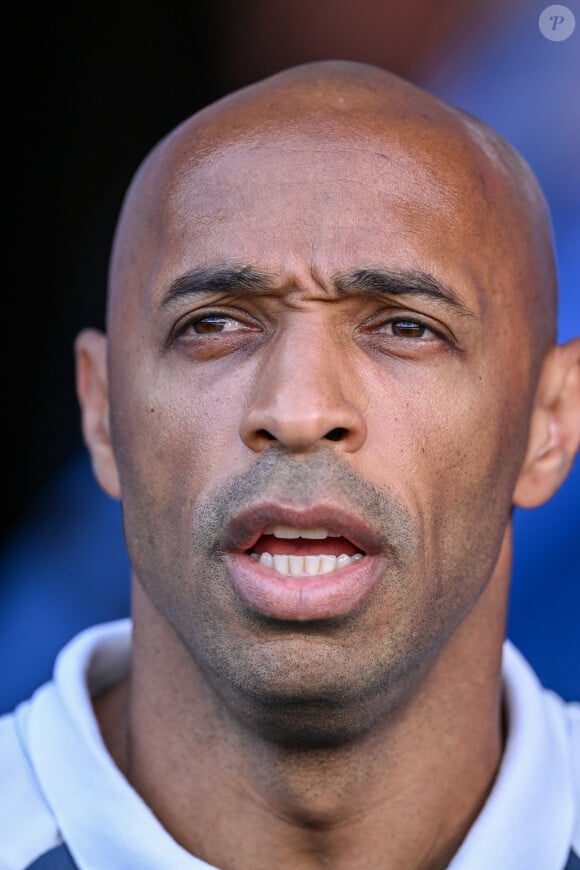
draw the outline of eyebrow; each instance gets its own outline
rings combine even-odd
[[[275,285],[275,279],[267,273],[248,266],[224,265],[219,265],[193,269],[171,283],[164,296],[161,303],[163,307],[168,306],[182,298],[203,294],[252,292],[257,293],[272,290]]]
[[[454,289],[429,273],[418,270],[396,270],[379,267],[372,267],[334,275],[332,282],[334,290],[340,296],[372,294],[381,297],[413,296],[427,298],[444,304],[463,315],[475,316],[474,312],[464,304]],[[229,264],[194,268],[171,283],[161,302],[162,307],[170,306],[185,297],[218,293],[233,294],[248,293],[263,294],[279,288],[279,283],[273,275],[250,266]]]
[[[380,296],[416,296],[434,300],[445,304],[463,315],[475,317],[474,312],[464,303],[454,289],[429,273],[418,270],[395,270],[379,268],[369,268],[341,274],[335,276],[334,281],[337,291],[341,294],[348,295],[363,292],[371,293]]]

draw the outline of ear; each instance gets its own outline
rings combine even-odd
[[[77,393],[81,408],[83,437],[91,457],[93,470],[100,485],[107,494],[114,498],[120,498],[120,486],[116,463],[112,448],[110,436],[107,364],[107,343],[105,335],[97,330],[88,329],[82,331],[77,337],[75,344]]]
[[[520,507],[531,508],[543,504],[554,494],[568,475],[580,444],[580,337],[563,345],[552,348],[546,357],[542,369],[532,416],[527,454],[515,488],[513,503]]]

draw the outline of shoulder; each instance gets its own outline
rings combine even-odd
[[[14,714],[0,717],[0,867],[4,870],[23,870],[42,855],[59,846],[62,842],[55,819],[43,795],[26,749],[28,720],[31,704],[27,702],[19,707]]]
[[[119,678],[127,670],[130,641],[130,624],[125,621],[87,629],[71,641],[58,656],[53,680],[36,691],[30,700],[20,705],[12,715],[0,717],[0,870],[53,870],[75,866],[72,857],[84,843],[83,820],[89,819],[95,799],[95,788],[86,784],[98,780],[103,768],[115,770],[100,740],[99,730],[92,711],[91,695]],[[94,778],[85,773],[95,758]],[[81,866],[97,866],[86,862]]]
[[[561,725],[562,742],[570,775],[571,806],[573,818],[571,840],[571,854],[566,870],[580,870],[580,703],[566,703],[561,698],[551,691],[545,691],[546,704],[552,708],[554,716],[559,718]]]
[[[574,849],[580,857],[580,702],[566,702],[558,695],[554,691],[542,688],[541,695],[546,718],[549,723],[549,731],[553,756],[561,755],[564,760],[564,770],[566,771],[574,810],[574,828],[573,843]]]
[[[503,676],[509,726],[506,753],[508,769],[517,774],[517,783],[527,783],[529,793],[534,796],[526,801],[528,819],[535,818],[543,824],[548,820],[551,833],[559,832],[561,848],[565,848],[571,862],[566,867],[580,867],[580,703],[566,702],[553,691],[543,688],[530,666],[520,653],[508,642],[504,648]]]
[[[578,868],[580,868],[580,704],[575,703],[566,705],[565,720],[569,739],[571,768],[575,799],[575,804],[576,814],[572,845],[574,851],[578,857]]]
[[[549,702],[560,708],[567,747],[569,751],[569,760],[571,776],[571,784],[573,795],[573,828],[571,838],[571,849],[567,864],[564,870],[580,870],[580,703],[566,703],[551,692],[547,692]]]

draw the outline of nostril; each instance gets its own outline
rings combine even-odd
[[[264,429],[260,429],[258,432],[259,435],[266,438],[268,440],[276,440],[275,436],[268,431]]]
[[[324,437],[329,440],[334,441],[338,441],[345,437],[347,433],[347,429],[343,427],[337,427],[327,433]]]

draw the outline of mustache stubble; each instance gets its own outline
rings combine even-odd
[[[260,455],[251,467],[233,478],[197,505],[193,515],[193,529],[195,547],[214,552],[223,548],[225,531],[231,518],[261,502],[274,502],[292,507],[306,508],[322,502],[331,502],[349,509],[375,530],[381,538],[383,548],[401,560],[410,555],[417,542],[417,531],[409,510],[394,493],[365,479],[336,457],[331,448],[321,450],[315,454],[297,457],[283,450],[273,447]]]

